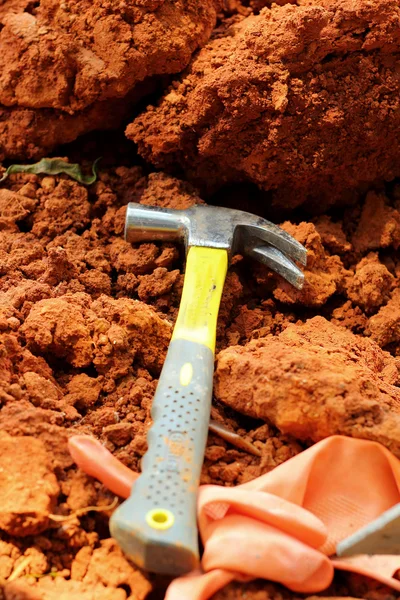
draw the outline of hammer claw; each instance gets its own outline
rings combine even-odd
[[[246,245],[246,254],[249,256],[262,263],[280,275],[295,287],[298,289],[302,289],[304,282],[304,275],[294,262],[288,258],[285,254],[273,246],[261,245],[260,246]]]
[[[247,224],[243,226],[244,234],[247,237],[254,238],[258,238],[258,243],[263,242],[273,246],[282,252],[287,257],[305,266],[307,262],[307,252],[303,245],[298,242],[294,238],[279,227],[263,219],[259,219],[260,225]]]

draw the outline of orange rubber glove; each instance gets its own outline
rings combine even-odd
[[[400,500],[400,461],[378,443],[333,435],[279,466],[272,471],[248,483],[232,488],[209,485],[200,487],[198,510],[199,527],[204,546],[202,562],[203,572],[196,572],[174,580],[167,591],[166,600],[206,600],[233,579],[247,581],[253,578],[263,578],[281,583],[293,591],[305,593],[315,593],[326,589],[332,581],[334,568],[360,573],[373,578],[400,591],[400,582],[392,576],[400,567],[400,556],[359,556],[341,559],[328,557],[334,554],[337,543],[377,517]],[[138,476],[122,464],[97,441],[87,436],[74,436],[69,441],[69,448],[74,461],[87,473],[95,477],[116,494],[125,498],[129,495],[131,486]]]

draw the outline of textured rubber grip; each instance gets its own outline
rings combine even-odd
[[[202,344],[177,338],[171,342],[153,401],[152,410],[153,423],[148,434],[148,450],[142,461],[142,473],[132,488],[131,495],[114,513],[110,521],[111,534],[133,562],[145,570],[174,575],[185,573],[198,566],[199,559],[196,509],[198,489],[208,431],[212,394],[214,359],[213,350]]]

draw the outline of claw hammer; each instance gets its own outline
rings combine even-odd
[[[183,242],[186,250],[186,269],[180,307],[167,354],[152,404],[152,425],[148,433],[148,449],[142,461],[142,473],[132,488],[130,497],[113,513],[110,522],[111,533],[127,556],[142,569],[162,574],[177,575],[186,573],[199,565],[198,535],[196,513],[197,496],[207,437],[212,395],[217,317],[229,261],[234,254],[246,255],[263,263],[298,288],[302,288],[304,275],[295,262],[306,265],[306,249],[291,236],[274,224],[253,214],[237,210],[212,206],[196,205],[184,210],[175,210],[129,203],[126,211],[125,238],[130,243],[156,241]]]

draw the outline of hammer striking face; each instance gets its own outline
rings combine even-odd
[[[304,275],[294,262],[306,265],[306,249],[284,231],[268,221],[246,212],[224,208],[207,206],[194,206],[186,210],[171,210],[129,203],[127,210],[125,234],[126,240],[131,242],[158,241],[184,242],[186,249],[186,271],[180,306],[171,341],[152,404],[152,416],[153,424],[148,433],[148,450],[142,461],[142,472],[132,489],[130,497],[113,514],[110,521],[111,533],[131,560],[146,570],[173,575],[185,573],[197,567],[199,560],[196,514],[197,494],[207,438],[212,395],[216,328],[219,307],[229,260],[235,254],[247,255],[263,263],[298,288],[302,288]]]

